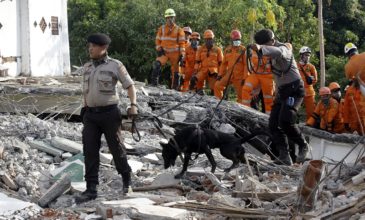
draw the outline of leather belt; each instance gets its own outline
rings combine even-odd
[[[117,108],[117,104],[113,104],[113,105],[104,106],[96,107],[88,107],[87,106],[86,111],[96,113],[100,113],[109,111],[113,109]]]

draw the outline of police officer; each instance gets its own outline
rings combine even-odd
[[[272,61],[272,70],[274,78],[274,81],[277,87],[276,91],[277,91],[272,109],[269,120],[269,127],[274,139],[273,141],[275,145],[279,150],[279,159],[276,163],[288,165],[292,165],[292,161],[289,155],[288,137],[299,146],[299,152],[297,158],[297,162],[303,162],[308,154],[308,144],[301,133],[296,123],[297,112],[303,100],[304,94],[304,85],[295,61],[293,57],[293,53],[290,45],[279,42],[275,39],[274,33],[269,29],[263,29],[255,33],[254,39],[257,42],[251,47],[262,55],[271,57]]]
[[[101,136],[103,133],[113,157],[117,171],[123,177],[123,192],[126,193],[130,184],[131,178],[130,174],[131,169],[127,161],[126,149],[122,141],[121,130],[121,126],[122,116],[117,106],[119,101],[116,87],[117,81],[121,82],[123,88],[128,90],[128,94],[131,104],[128,112],[132,115],[137,115],[136,93],[134,83],[124,65],[119,61],[108,56],[107,50],[111,40],[106,34],[98,33],[90,35],[87,39],[89,55],[92,60],[84,65],[83,76],[83,96],[84,106],[81,111],[81,115],[84,126],[82,133],[83,151],[85,159],[85,178],[87,185],[87,189],[75,198],[76,203],[80,203],[95,199],[97,196],[97,192],[99,164],[99,154],[101,143]]]

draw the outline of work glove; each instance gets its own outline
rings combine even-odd
[[[165,52],[161,46],[157,51],[157,56],[160,57],[165,55]]]
[[[241,86],[244,86],[245,81],[244,78],[241,82]]]
[[[349,132],[351,132],[351,127],[350,129],[349,123],[345,123],[344,126],[345,130]]]
[[[138,108],[137,104],[132,103],[131,105],[127,107],[126,111],[127,111],[128,118],[133,119],[137,117],[138,115]]]
[[[179,59],[179,63],[180,67],[184,67],[185,65],[185,59],[184,55],[180,55]]]
[[[196,84],[198,80],[196,76],[197,75],[193,75],[190,80],[189,90],[194,90],[196,86]]]

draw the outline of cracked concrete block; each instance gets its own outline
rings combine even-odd
[[[75,154],[79,153],[83,151],[83,145],[65,138],[59,137],[56,136],[51,139],[51,145],[56,148],[61,150]]]
[[[100,162],[106,164],[111,164],[111,161],[112,163],[113,158],[112,154],[104,153],[100,153]]]
[[[71,187],[71,181],[68,174],[66,173],[64,173],[46,192],[38,201],[38,205],[42,207],[46,207],[50,202],[57,198],[61,195]]]
[[[151,185],[153,186],[166,185],[176,185],[180,183],[180,181],[179,179],[175,179],[173,174],[169,173],[161,173],[163,174],[159,174],[154,180]]]
[[[60,149],[55,148],[44,142],[43,141],[33,140],[34,141],[30,141],[29,144],[31,147],[47,153],[54,156],[61,156],[63,152],[64,151],[58,150]]]
[[[17,184],[16,184],[10,176],[10,175],[5,172],[6,171],[1,171],[0,174],[1,179],[9,188],[13,190],[17,190],[18,188]]]

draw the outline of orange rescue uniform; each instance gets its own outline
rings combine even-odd
[[[184,80],[182,88],[182,91],[188,91],[189,89],[190,80],[194,72],[195,60],[197,51],[200,47],[199,45],[198,48],[195,49],[191,47],[190,43],[186,48],[185,63],[184,68],[182,68],[182,72],[184,76]]]
[[[180,55],[185,56],[185,43],[186,43],[184,30],[175,24],[171,28],[167,25],[160,26],[157,32],[156,39],[155,38],[156,50],[164,49],[165,55],[160,56],[155,59],[160,62],[163,67],[169,60],[171,66],[171,76],[173,82],[174,73],[179,72],[179,61]]]
[[[362,131],[360,123],[358,113],[359,115],[359,110],[360,106],[359,104],[362,96],[360,90],[354,87],[355,86],[350,86],[346,91],[346,93],[344,99],[343,114],[343,118],[344,124],[348,124],[350,128],[351,133],[355,131],[359,134],[363,136]]]
[[[352,56],[351,56],[349,60],[345,66],[345,74],[348,79],[351,80],[357,77],[357,74],[359,74],[359,77],[363,80],[361,81],[365,81],[365,61],[364,63],[365,57],[365,53],[360,53],[362,54],[356,54]],[[360,94],[360,99],[357,106],[358,108],[358,113],[360,118],[360,122],[363,128],[365,124],[365,96],[361,95]],[[354,88],[354,85],[350,86]],[[349,117],[353,117],[351,116],[346,116]]]
[[[252,68],[252,72],[248,76],[245,81],[244,85],[242,89],[242,104],[247,105],[245,106],[250,106],[253,95],[254,92],[261,88],[263,95],[265,106],[265,113],[270,114],[272,108],[274,92],[274,88],[273,75],[271,71],[271,62],[270,58],[266,56],[258,57],[256,52],[252,50],[251,60]]]
[[[318,78],[316,69],[314,65],[310,63],[305,64],[301,64],[299,61],[297,64],[299,69],[302,80],[304,81],[305,95],[303,102],[305,107],[306,113],[306,120],[307,120],[311,117],[313,112],[315,108],[315,95],[314,84],[317,82]],[[308,77],[312,77],[312,84],[309,85],[306,79]]]
[[[197,73],[196,78],[197,76],[197,86],[196,86],[198,90],[203,88],[204,82],[204,80],[208,81],[209,86],[211,90],[214,90],[214,87],[218,73],[219,68],[223,60],[223,56],[222,49],[215,45],[209,50],[208,49],[204,44],[203,46],[201,46],[197,52],[195,61],[196,61],[195,67],[194,68]]]
[[[214,95],[220,99],[222,99],[224,90],[227,85],[232,84],[236,92],[237,96],[237,102],[242,104],[242,85],[244,81],[247,77],[248,73],[246,65],[245,47],[241,45],[236,47],[230,45],[225,49],[223,61],[220,67],[218,76],[223,77],[215,83],[214,91]]]
[[[312,112],[320,117],[320,128],[327,131],[338,133],[343,133],[344,129],[343,121],[340,114],[340,105],[336,99],[330,97],[328,106],[324,105],[324,104],[321,99],[316,106],[314,112]],[[313,117],[311,116],[307,121],[306,125],[313,126],[315,122],[315,121]]]

